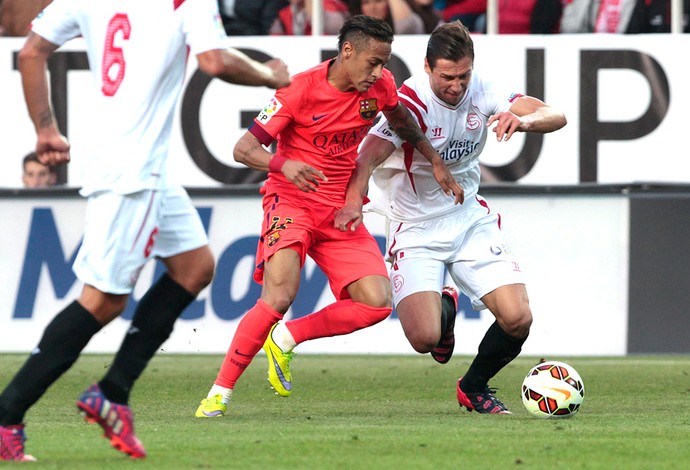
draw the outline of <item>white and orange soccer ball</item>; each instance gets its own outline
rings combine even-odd
[[[584,383],[576,370],[567,363],[555,361],[546,361],[535,366],[527,374],[522,385],[522,400],[525,407],[531,414],[543,418],[565,418],[573,416],[580,408],[583,402],[585,393]]]

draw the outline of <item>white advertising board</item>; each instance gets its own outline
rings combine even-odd
[[[680,141],[685,131],[683,127],[685,104],[690,102],[690,70],[686,67],[683,52],[690,48],[690,36],[686,35],[581,35],[475,36],[476,72],[512,87],[517,91],[537,96],[566,113],[569,123],[563,130],[547,136],[536,144],[526,145],[523,134],[506,143],[489,142],[482,158],[484,165],[499,169],[494,173],[485,170],[486,177],[527,184],[627,183],[640,182],[690,182],[690,167],[684,163],[687,151]],[[239,87],[214,80],[209,84],[195,75],[196,64],[192,56],[189,65],[189,82],[183,92],[183,102],[188,105],[177,114],[173,132],[170,172],[186,187],[214,187],[239,181],[233,171],[239,167],[232,161],[232,148],[249,121],[270,99],[272,91],[266,88]],[[92,91],[81,41],[76,40],[64,46],[51,70],[54,78],[53,93],[61,104],[58,114],[72,143],[73,159],[67,174],[67,185],[77,187],[82,184],[80,151],[82,139],[100,124],[92,120],[88,108]],[[14,57],[24,41],[16,38],[0,38],[0,139],[5,169],[0,174],[0,187],[20,187],[20,159],[35,146],[34,133],[25,108]],[[335,52],[336,37],[320,37],[232,37],[228,43],[258,58],[280,57],[287,62],[293,74],[315,65]],[[427,37],[400,35],[393,42],[394,60],[389,64],[399,81],[410,73],[421,73]]]
[[[624,195],[545,195],[541,196],[492,196],[489,201],[501,214],[506,237],[528,278],[528,289],[534,316],[532,331],[523,351],[531,355],[625,355],[627,346],[628,200]],[[9,221],[0,231],[0,351],[29,352],[38,342],[43,329],[56,313],[78,296],[81,286],[71,271],[71,262],[80,242],[85,202],[74,196],[64,198],[0,198],[0,220]],[[212,249],[217,259],[217,272],[214,281],[187,310],[163,348],[167,352],[204,353],[225,353],[240,316],[253,306],[259,294],[259,286],[252,281],[255,249],[261,220],[260,198],[251,196],[214,196],[192,198],[208,229]],[[301,353],[414,353],[403,334],[398,319],[394,316],[380,324],[350,335],[312,341],[298,346]],[[99,333],[86,348],[90,352],[110,352],[116,350],[129,324],[134,305],[155,278],[155,268],[152,262],[142,273],[128,310]],[[456,328],[458,354],[473,354],[494,317],[487,311],[475,312],[463,296]],[[300,293],[288,316],[305,315],[332,302],[332,296],[323,276],[310,261],[304,270]],[[366,221],[376,238],[383,239],[383,219],[372,214]]]

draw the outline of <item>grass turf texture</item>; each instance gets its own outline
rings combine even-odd
[[[687,468],[690,463],[690,356],[664,356],[617,358],[547,358],[568,362],[580,372],[586,387],[585,403],[573,419],[543,420],[530,416],[522,405],[519,391],[524,374],[537,362],[537,358],[518,358],[490,383],[499,388],[497,394],[513,412],[513,416],[487,416],[460,410],[455,397],[455,379],[469,366],[470,357],[454,357],[448,365],[438,365],[427,356],[342,356],[298,355],[293,363],[294,390],[291,398],[276,397],[267,385],[265,355],[259,355],[238,384],[227,416],[215,419],[194,419],[194,411],[213,381],[222,358],[218,356],[161,354],[157,356],[134,388],[131,404],[135,412],[137,433],[149,452],[147,459],[133,461],[111,448],[97,426],[84,423],[76,412],[75,401],[80,392],[103,374],[112,357],[104,355],[84,355],[27,414],[27,451],[39,459],[38,464],[0,463],[3,469],[27,464],[34,468],[105,469],[115,468],[206,469],[395,469],[486,468],[555,469],[559,468],[644,469]],[[0,384],[3,388],[24,361],[25,355],[0,355]]]

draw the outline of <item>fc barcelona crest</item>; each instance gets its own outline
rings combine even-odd
[[[368,99],[364,99],[360,100],[360,115],[363,119],[370,120],[374,119],[378,113],[379,110],[377,104],[377,98],[370,98]]]

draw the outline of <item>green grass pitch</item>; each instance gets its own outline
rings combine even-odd
[[[214,419],[198,419],[193,416],[200,399],[204,397],[220,365],[222,356],[159,354],[134,388],[131,403],[135,413],[137,433],[150,454],[143,460],[131,460],[111,448],[96,426],[83,423],[73,404],[81,391],[102,376],[112,357],[107,355],[84,355],[27,414],[27,451],[40,459],[36,464],[0,462],[0,468],[115,469],[376,469],[683,469],[690,468],[690,356],[633,356],[625,358],[547,357],[572,364],[585,382],[586,396],[580,412],[571,419],[543,420],[532,417],[522,406],[519,389],[523,377],[539,358],[517,358],[490,383],[514,414],[510,416],[486,416],[460,410],[455,397],[455,380],[468,367],[471,357],[455,357],[446,365],[436,364],[429,356],[329,355],[298,355],[293,362],[294,396],[285,399],[274,395],[266,380],[266,357],[260,353],[239,382],[227,416]],[[0,354],[0,386],[4,387],[25,359],[24,355]]]

